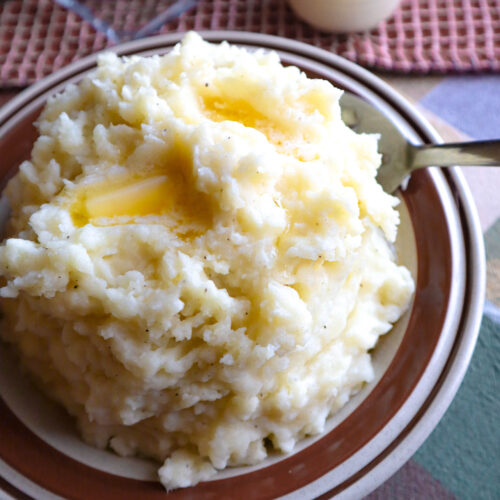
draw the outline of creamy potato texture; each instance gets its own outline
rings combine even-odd
[[[262,462],[270,448],[291,453],[298,439],[324,431],[325,419],[374,376],[369,351],[406,309],[414,286],[408,270],[397,265],[390,244],[395,239],[398,220],[395,198],[384,193],[375,180],[379,160],[376,137],[356,134],[341,122],[339,103],[341,92],[325,81],[309,79],[295,67],[282,67],[276,54],[260,51],[250,53],[225,43],[211,46],[192,32],[166,56],[120,58],[110,53],[100,56],[97,70],[49,101],[37,124],[40,134],[29,161],[24,162],[6,190],[12,210],[7,238],[0,250],[3,319],[2,338],[16,346],[25,365],[45,391],[75,416],[84,439],[99,447],[109,447],[121,455],[144,454],[163,462],[158,476],[167,488],[187,486],[212,477],[220,468]]]

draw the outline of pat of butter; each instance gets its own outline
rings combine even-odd
[[[119,187],[114,187],[104,192],[89,196],[85,201],[85,210],[89,218],[127,216],[142,216],[150,214],[160,214],[168,208],[171,197],[172,188],[168,179],[166,176],[159,176],[149,178],[127,185]]]
[[[120,217],[124,216],[136,217],[154,214],[159,215],[163,214],[171,208],[174,188],[170,179],[166,176],[160,175],[130,182],[125,184],[101,183],[83,188],[74,202],[71,210],[74,220],[80,225],[94,219]]]
[[[132,219],[149,215],[162,216],[168,215],[169,223],[177,227],[184,226],[181,231],[199,232],[205,230],[212,220],[212,207],[204,194],[196,191],[183,175],[153,175],[147,177],[128,179],[102,181],[78,188],[71,198],[70,212],[74,222],[77,226],[81,227],[89,223],[104,225],[114,224],[113,219],[123,217]]]

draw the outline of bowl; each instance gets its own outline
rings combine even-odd
[[[431,168],[415,172],[401,198],[402,223],[397,246],[400,260],[410,267],[416,280],[416,291],[411,308],[390,333],[383,337],[372,353],[377,377],[351,400],[340,412],[329,419],[326,433],[303,441],[292,454],[273,456],[258,466],[227,469],[214,479],[190,488],[169,492],[169,498],[221,499],[234,497],[234,492],[246,499],[285,498],[359,498],[368,493],[391,475],[409,459],[437,424],[457,391],[471,357],[480,325],[485,284],[485,262],[481,230],[470,192],[459,170]],[[70,418],[59,408],[35,390],[30,381],[20,371],[15,357],[6,345],[0,348],[0,487],[14,498],[51,498],[164,499],[165,491],[155,479],[155,464],[139,458],[121,458],[109,452],[92,448],[80,439]],[[260,47],[277,50],[284,64],[296,65],[313,77],[321,77],[357,95],[382,110],[410,140],[422,143],[439,141],[439,137],[411,105],[374,75],[356,65],[330,53],[295,41],[252,33],[213,31],[200,34],[210,41],[217,42],[224,40],[252,49]],[[4,184],[29,153],[37,135],[33,124],[49,96],[59,91],[70,82],[76,82],[96,65],[96,54],[68,66],[22,92],[0,110],[0,177]],[[164,53],[180,40],[180,34],[170,34],[123,44],[113,49],[121,55]]]
[[[362,31],[371,29],[375,27],[383,20],[389,17],[394,11],[399,4],[401,0],[287,0],[297,16],[316,28],[325,31],[339,33]]]

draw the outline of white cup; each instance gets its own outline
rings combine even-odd
[[[315,27],[325,31],[339,33],[346,32],[363,31],[368,30],[374,27],[381,21],[391,15],[401,0],[287,0],[298,17]]]

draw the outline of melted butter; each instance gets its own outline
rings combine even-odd
[[[257,128],[264,125],[265,129],[270,126],[270,119],[255,109],[247,102],[243,100],[233,102],[216,97],[208,97],[203,99],[203,107],[206,115],[213,121],[219,122],[227,120],[236,121],[248,127]]]
[[[202,112],[206,117],[215,122],[220,122],[228,120],[238,122],[247,127],[253,128],[264,134],[270,142],[274,144],[277,148],[281,148],[283,143],[292,139],[283,129],[283,125],[276,123],[267,116],[261,113],[254,108],[247,102],[243,100],[233,101],[229,101],[219,97],[204,97],[202,100]]]
[[[205,229],[209,225],[212,218],[212,210],[206,195],[194,190],[181,174],[174,175],[152,175],[147,177],[116,180],[108,180],[77,188],[69,209],[75,224],[81,227],[88,223],[101,226],[122,223],[125,218],[132,221],[137,218],[153,215],[158,216],[166,216],[171,226],[190,236],[195,236]]]

